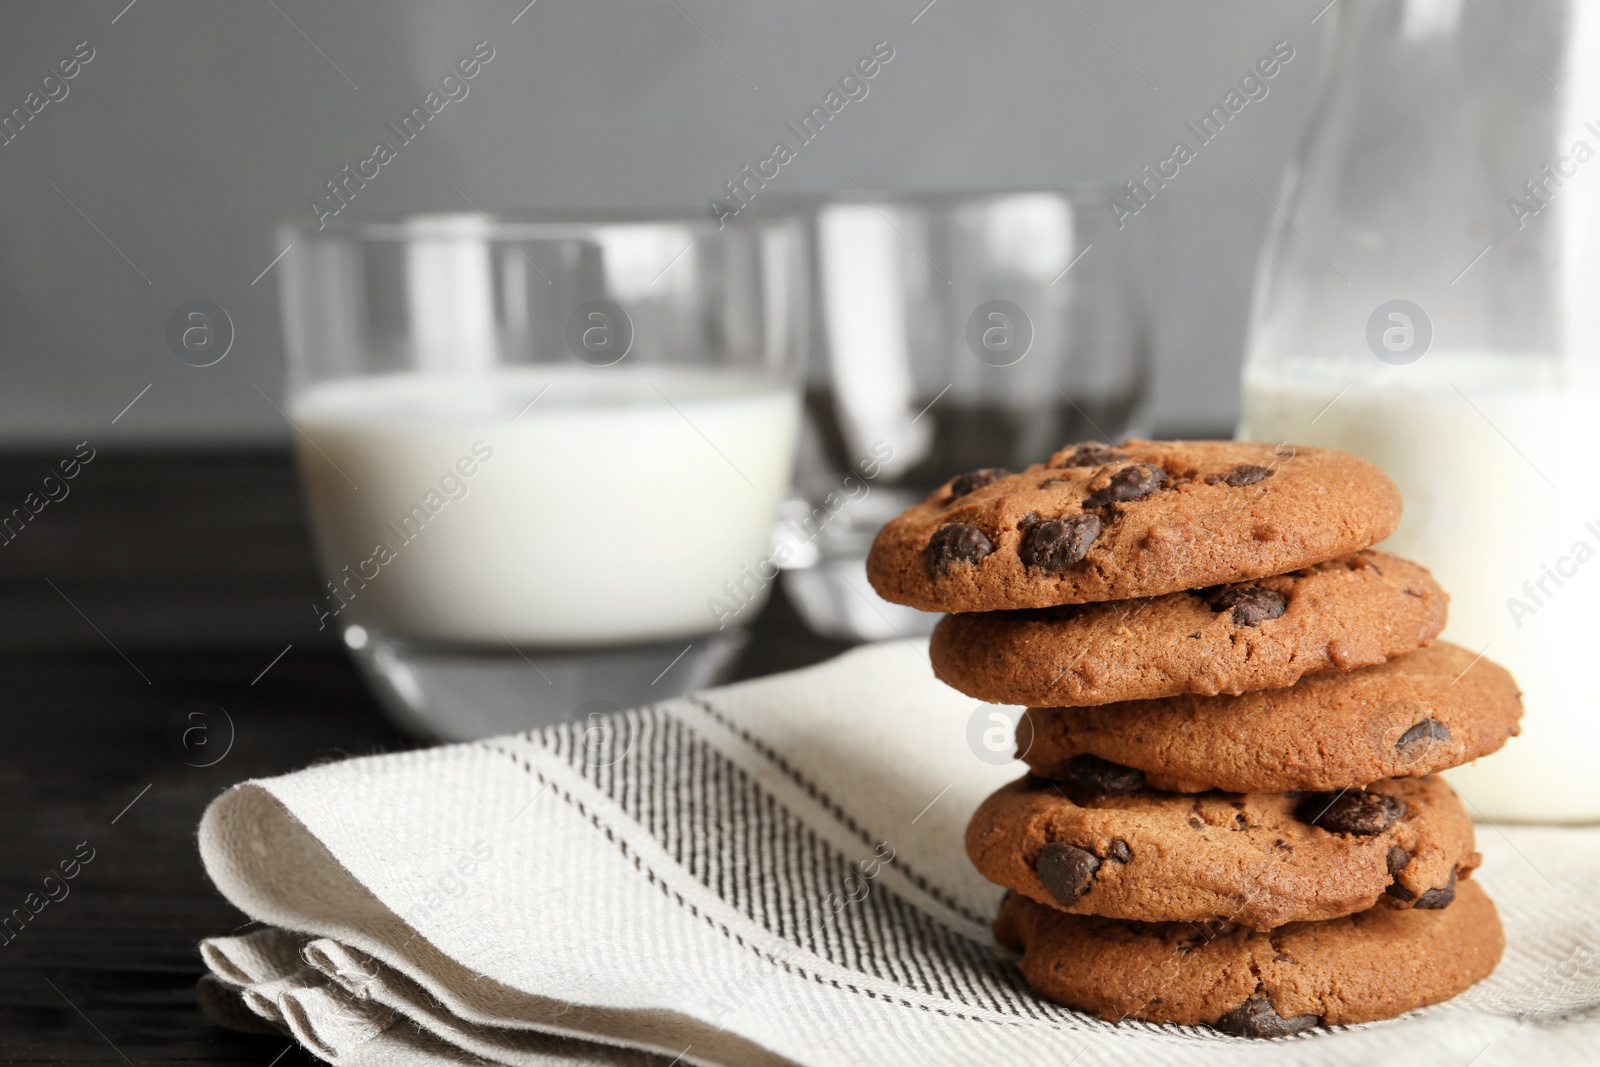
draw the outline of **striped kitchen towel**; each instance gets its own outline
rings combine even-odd
[[[1199,1029],[1101,1021],[1034,996],[988,928],[1002,893],[972,870],[963,851],[964,824],[985,795],[1023,771],[1001,744],[1017,711],[975,703],[934,680],[923,644],[900,642],[862,648],[822,665],[606,717],[478,742],[339,762],[234,787],[211,804],[199,829],[202,858],[217,888],[265,929],[203,943],[202,1001],[220,1022],[283,1029],[327,1062],[343,1064],[626,1064],[807,1065],[1024,1063],[1279,1064],[1592,1062],[1600,1031],[1600,829],[1479,826],[1480,878],[1502,910],[1509,948],[1496,974],[1454,1001],[1389,1022],[1257,1043]]]

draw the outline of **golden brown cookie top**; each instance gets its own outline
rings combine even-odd
[[[1463,881],[1452,906],[1442,910],[1372,909],[1343,918],[1287,925],[1267,933],[1239,926],[1133,922],[1069,914],[1010,893],[993,927],[999,941],[1023,952],[1019,967],[1034,990],[1065,1005],[1115,1021],[1130,1018],[1185,1025],[1206,1024],[1242,1037],[1275,1037],[1323,1025],[1353,1024],[1392,1017],[1457,995],[1492,972],[1505,947],[1497,910],[1480,886]]]
[[[1302,568],[1368,547],[1392,531],[1400,514],[1400,494],[1382,472],[1366,461],[1336,450],[1245,442],[1130,440],[1117,447],[1089,444],[1071,446],[1020,473],[988,469],[957,476],[888,524],[878,534],[868,559],[868,580],[885,599],[930,611],[974,612],[1154,596],[1185,589],[1242,581]]]
[[[1448,598],[1424,567],[1389,554],[1370,549],[1281,575],[1140,599],[1014,611],[959,614],[940,620],[929,650],[937,676],[963,693],[986,701],[1051,706],[1079,706],[1195,693],[1213,695],[1292,685],[1304,675],[1378,664],[1429,642],[1444,628]]]
[[[1472,824],[1455,792],[1439,777],[1387,780],[1335,793],[1175,794],[1151,790],[1110,764],[1084,769],[1074,782],[1053,782],[1030,775],[995,792],[977,810],[965,835],[969,858],[987,879],[1043,903],[1075,913],[1147,921],[1227,921],[1264,930],[1291,922],[1336,918],[1369,908],[1380,901],[1395,907],[1443,907],[1454,897],[1456,881],[1478,866]]]
[[[1292,687],[1216,697],[1186,696],[1076,708],[1032,708],[1018,725],[1018,753],[1035,773],[1047,778],[1070,777],[1073,761],[1087,757],[1126,766],[1154,788],[1191,793],[1215,789],[1242,792],[1324,791],[1361,786],[1379,779],[1428,775],[1493,753],[1519,731],[1523,704],[1514,679],[1504,668],[1460,646],[1439,642],[1378,665],[1339,674],[1311,675]]]

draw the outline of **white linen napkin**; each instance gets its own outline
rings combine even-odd
[[[219,890],[267,929],[203,943],[202,1000],[221,1022],[248,1017],[287,1031],[319,1057],[336,1064],[629,1064],[804,1065],[1025,1063],[1256,1064],[1593,1062],[1600,1029],[1600,830],[1479,825],[1480,879],[1501,909],[1509,946],[1496,974],[1456,1000],[1389,1022],[1258,1043],[1205,1030],[1102,1021],[1033,996],[987,927],[1002,893],[972,870],[963,851],[964,824],[982,798],[1024,769],[985,762],[969,739],[993,711],[935,681],[922,644],[899,642],[856,650],[826,664],[586,722],[478,742],[328,764],[234,787],[211,804],[199,828],[202,859]]]

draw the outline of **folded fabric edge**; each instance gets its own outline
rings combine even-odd
[[[268,787],[269,781],[253,780],[232,787],[212,801],[203,816],[199,835],[203,865],[222,895],[250,917],[293,934],[326,939],[372,957],[423,990],[426,996],[442,1004],[451,991],[443,983],[425,982],[407,966],[415,960],[381,958],[396,944],[408,945],[413,952],[431,955],[430,966],[458,970],[464,983],[500,985],[494,979],[474,974],[446,955],[381,903],[321,844]],[[235,849],[222,844],[241,831],[256,801],[255,813],[271,809],[313,847],[321,861],[334,865],[371,905],[383,911],[383,926],[392,926],[395,937],[388,941],[359,926],[331,920],[321,929],[309,929],[302,915],[286,910],[274,896],[263,891],[244,870]],[[671,1059],[678,1056],[684,1064],[796,1067],[795,1063],[737,1034],[679,1012],[643,1012],[549,1001],[544,1020],[517,1019],[514,1029]],[[630,1035],[640,1030],[673,1030],[691,1033],[682,1045],[646,1042]],[[452,1012],[465,1026],[496,1028],[493,1020],[477,1020]],[[548,1001],[518,990],[509,991],[531,1000]],[[280,997],[270,997],[281,1011],[285,1005]],[[213,943],[211,956],[226,955]],[[429,966],[416,966],[417,972],[428,973]],[[245,989],[246,1002],[257,994]],[[685,1054],[684,1045],[693,1046],[694,1052]]]
[[[249,1033],[285,1035],[287,1031],[285,1027],[261,1016],[248,1005],[241,987],[221,980],[214,974],[206,973],[196,981],[196,999],[203,1013],[216,1024],[228,1030]]]

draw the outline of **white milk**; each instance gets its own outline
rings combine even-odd
[[[1526,697],[1522,735],[1475,765],[1448,772],[1475,817],[1536,821],[1600,820],[1600,554],[1600,393],[1529,384],[1528,364],[1431,353],[1416,365],[1383,369],[1336,397],[1351,377],[1332,367],[1324,380],[1275,381],[1256,373],[1248,382],[1241,437],[1336,447],[1363,456],[1380,466],[1401,488],[1405,506],[1400,526],[1382,547],[1428,566],[1452,597],[1445,638],[1500,662],[1513,672]]]
[[[726,374],[640,368],[507,369],[469,378],[403,374],[331,382],[311,388],[292,403],[299,462],[324,575],[332,578],[326,623],[357,624],[384,634],[417,640],[505,647],[575,648],[694,635],[718,628],[708,598],[728,599],[724,584],[766,553],[772,523],[789,482],[799,419],[794,393]]]

